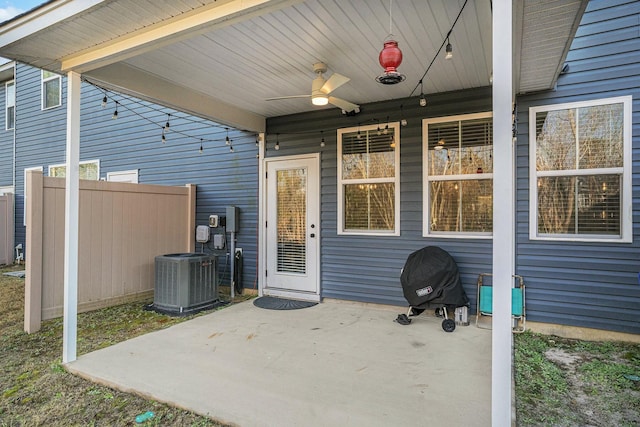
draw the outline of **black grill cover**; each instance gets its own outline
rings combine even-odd
[[[468,305],[469,301],[462,286],[457,266],[453,258],[441,248],[433,246],[428,246],[410,254],[401,273],[401,281],[404,295],[410,306],[418,309],[435,308],[446,306],[457,307]]]

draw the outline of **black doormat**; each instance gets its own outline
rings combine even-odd
[[[318,304],[315,302],[293,300],[268,296],[264,296],[258,298],[253,301],[253,304],[257,307],[265,309],[278,310],[292,310],[306,308],[311,307]]]

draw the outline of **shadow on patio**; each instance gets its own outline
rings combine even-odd
[[[277,311],[260,309],[247,301],[157,332],[150,333],[83,356],[66,366],[69,371],[93,381],[207,415],[222,422],[243,426],[337,426],[433,425],[437,424],[489,426],[491,413],[491,331],[460,326],[452,333],[443,332],[438,318],[427,315],[418,316],[410,326],[402,326],[392,321],[402,309],[340,302],[326,302],[303,310]]]

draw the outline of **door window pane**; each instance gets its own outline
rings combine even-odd
[[[307,170],[303,168],[277,171],[277,272],[306,274],[306,242],[307,194]]]

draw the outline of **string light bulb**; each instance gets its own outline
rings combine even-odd
[[[228,133],[229,129],[227,128],[225,128],[226,132],[225,145],[230,145],[230,139]]]
[[[230,152],[233,153],[234,151],[233,147],[231,144],[229,147]]]
[[[276,143],[274,147],[274,148],[277,152],[280,148],[279,141],[279,134],[277,134],[276,137]]]
[[[115,108],[114,112],[112,116],[112,119],[115,120],[118,118],[118,101],[115,101]]]
[[[199,152],[201,155],[203,152],[203,140],[201,137],[200,141],[200,145]]]
[[[102,102],[101,104],[102,108],[105,108],[107,104],[108,100],[107,95],[106,97],[106,92],[102,100]]]
[[[166,139],[164,127],[163,126],[162,137],[162,143],[164,144],[166,143]]]
[[[169,132],[170,128],[170,124],[169,121],[171,116],[168,112],[167,119],[164,129],[165,132]]]
[[[447,39],[447,44],[445,50],[446,54],[445,55],[445,59],[449,60],[452,59],[453,55],[453,49],[448,36]]]
[[[401,126],[405,126],[407,125],[407,121],[404,117],[403,106],[401,103],[400,107],[401,115],[401,122],[400,120]]]
[[[320,147],[323,148],[325,147],[325,139],[323,133],[323,131],[321,131],[321,137],[322,135],[321,140]]]
[[[427,101],[425,96],[424,93],[423,86],[423,82],[422,78],[419,82],[421,90],[421,96],[420,94],[419,104],[421,107],[425,107],[427,105]]]
[[[384,130],[383,129],[383,134],[385,134],[385,135],[389,133],[389,116],[387,116],[386,124]]]

